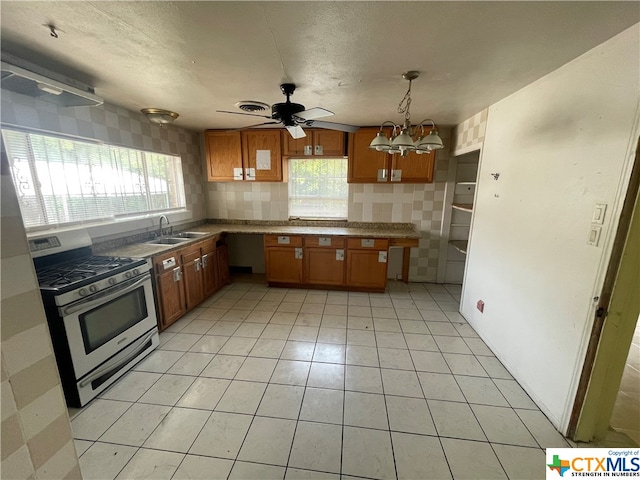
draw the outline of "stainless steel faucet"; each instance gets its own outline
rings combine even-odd
[[[166,215],[161,215],[159,222],[159,232],[158,236],[161,237],[162,237],[163,233],[162,226],[163,222],[163,218],[165,220],[167,225],[170,223]]]

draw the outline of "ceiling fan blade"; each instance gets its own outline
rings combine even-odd
[[[334,115],[334,113],[326,109],[319,107],[313,107],[315,108],[308,109],[298,113],[294,115],[304,120],[311,120],[315,119]]]
[[[231,131],[236,131],[248,129],[265,125],[275,124],[279,124],[281,122],[276,121],[272,121],[270,122],[266,122],[258,124],[251,125],[243,127],[230,130]]]
[[[259,117],[271,119],[272,117],[267,115],[263,115],[247,113],[239,112],[226,111],[216,110],[217,113],[225,113],[241,115],[257,116]]]
[[[330,122],[311,120],[305,122],[306,126],[317,128],[321,128],[346,132],[352,133],[356,132],[360,127],[346,124]]]
[[[306,134],[303,129],[298,125],[294,125],[296,126],[286,126],[287,129],[293,138],[296,139],[306,137]]]

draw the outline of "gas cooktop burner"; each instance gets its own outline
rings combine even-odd
[[[41,288],[59,289],[82,283],[86,280],[92,281],[98,278],[112,273],[116,273],[130,268],[134,262],[140,262],[140,260],[130,258],[103,256],[89,256],[73,260],[69,260],[63,263],[54,265],[37,271],[38,280]]]

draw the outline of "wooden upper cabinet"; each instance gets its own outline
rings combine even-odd
[[[345,139],[344,132],[324,129],[305,129],[306,137],[298,139],[293,139],[286,129],[283,132],[283,156],[329,156],[333,157],[337,156],[342,157],[345,153],[344,144],[345,146]]]
[[[245,172],[245,180],[279,182],[283,180],[282,165],[281,142],[281,131],[279,130],[246,130],[241,132],[243,157]]]
[[[410,153],[405,157],[401,157],[398,153],[391,156],[391,173],[390,178],[391,182],[410,183],[429,183],[433,182],[435,159],[435,150],[427,154],[418,154],[414,152]]]
[[[218,131],[206,131],[205,135],[208,177],[208,181],[230,181],[243,178],[234,177],[234,171],[239,168],[242,174],[242,156],[241,137],[240,132]]]
[[[339,156],[341,157],[345,155],[345,139],[344,132],[340,131],[321,129],[313,131],[313,155],[332,156]],[[322,148],[322,153],[319,153],[318,148]]]
[[[388,181],[389,173],[390,156],[383,152],[379,152],[368,148],[372,140],[380,129],[376,127],[371,128],[361,128],[357,132],[349,134],[348,183],[375,183]]]
[[[305,133],[307,133],[307,137],[296,139],[293,138],[286,129],[282,132],[282,136],[283,156],[300,156],[304,155],[304,146],[310,143],[309,137],[309,133],[306,129]]]

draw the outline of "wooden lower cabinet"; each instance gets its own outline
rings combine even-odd
[[[159,326],[160,330],[165,329],[181,317],[186,313],[186,308],[184,298],[184,289],[182,277],[182,267],[178,266],[156,276],[155,281],[158,307],[157,312]]]
[[[330,248],[309,248],[304,250],[304,282],[308,284],[317,285],[333,285],[337,286],[344,285],[345,281],[345,256],[344,249],[339,250]]]
[[[185,249],[181,253],[184,276],[185,298],[187,312],[204,300],[203,277],[200,246],[198,245]]]
[[[387,254],[389,246],[389,239],[370,239],[314,236],[296,237],[285,237],[265,234],[265,255],[266,279],[269,284],[286,284],[290,286],[312,286],[338,288],[350,288],[371,291],[385,291],[387,278]]]
[[[203,242],[201,249],[201,260],[203,275],[203,290],[204,298],[208,297],[216,291],[221,286],[219,278],[218,256],[216,250],[216,241],[214,239]]]
[[[223,285],[222,281],[228,282],[228,253],[226,243],[219,249],[215,238],[205,240],[167,254],[160,255],[153,258],[158,324],[160,331],[164,330],[186,313],[194,308],[216,291]],[[226,274],[221,267],[220,258],[226,267]]]
[[[346,268],[347,274],[346,283],[348,287],[367,288],[378,290],[385,290],[387,279],[387,261],[389,245],[389,241],[385,239],[349,238],[347,242],[347,263]]]
[[[386,287],[387,278],[387,262],[383,263],[379,261],[379,251],[354,250],[347,250],[347,277],[346,282],[347,286],[368,288],[383,289]]]
[[[302,273],[303,269],[302,252],[302,247],[265,247],[265,260],[266,280],[270,283],[302,283],[303,279]]]

